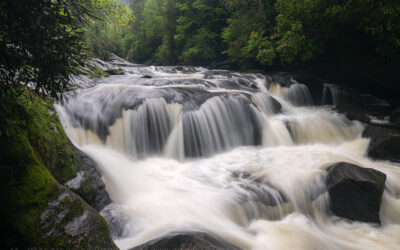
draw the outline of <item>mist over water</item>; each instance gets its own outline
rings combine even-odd
[[[242,249],[400,249],[400,166],[396,163],[373,161],[365,156],[369,140],[361,137],[363,126],[358,122],[350,121],[327,106],[316,107],[306,86],[293,80],[290,85],[272,81],[263,75],[216,71],[193,67],[152,67],[124,67],[125,74],[84,83],[85,87],[70,94],[68,103],[56,107],[68,135],[74,143],[97,161],[113,203],[101,212],[109,223],[116,243],[121,249],[129,249],[156,238],[176,232],[204,231]],[[373,168],[387,174],[387,179],[380,212],[381,226],[351,221],[334,216],[329,210],[329,199],[325,185],[326,167],[341,160],[367,168]],[[324,92],[324,100],[330,92],[332,101],[338,101],[339,95],[331,85]]]

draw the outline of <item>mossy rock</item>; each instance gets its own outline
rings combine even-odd
[[[3,113],[0,128],[0,144],[2,149],[0,153],[0,200],[2,204],[0,211],[1,224],[0,229],[2,237],[1,246],[5,248],[27,248],[31,247],[54,248],[116,248],[111,238],[107,224],[103,218],[80,197],[58,183],[75,177],[80,168],[74,152],[49,101],[33,97],[33,101],[22,97],[17,103],[9,103],[10,110],[18,110],[18,112]],[[66,198],[57,203],[62,195]],[[83,223],[73,223],[80,219]],[[48,217],[50,210],[55,211]]]
[[[48,100],[34,99],[33,102],[29,102],[24,105],[26,110],[23,128],[27,131],[29,141],[36,155],[43,164],[51,173],[59,183],[64,184],[76,178],[79,172],[83,173],[83,177],[81,185],[69,188],[81,196],[88,203],[99,211],[111,202],[100,176],[96,168],[96,163],[73,145],[69,140],[50,101]]]
[[[99,67],[96,66],[92,68],[91,67],[90,72],[87,76],[90,78],[94,79],[95,78],[107,77],[110,76],[110,73],[99,68]]]
[[[122,75],[124,74],[124,70],[123,72],[122,68],[118,67],[119,68],[112,68],[104,71],[110,75]]]

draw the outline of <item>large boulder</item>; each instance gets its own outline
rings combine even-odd
[[[229,249],[233,250],[240,249],[232,245],[219,239],[212,237],[206,233],[198,232],[193,233],[175,233],[159,239],[157,239],[136,247],[132,250],[145,250],[168,249],[207,249],[211,250],[216,249]]]
[[[43,247],[61,247],[67,249],[94,249],[98,248],[111,249],[117,249],[111,238],[107,223],[96,210],[91,207],[79,196],[65,188],[61,186],[56,198],[50,201],[45,209],[41,214],[40,218],[41,224]]]
[[[330,208],[333,213],[340,217],[346,218],[353,220],[371,223],[376,223],[380,224],[380,219],[379,214],[381,201],[386,179],[386,175],[374,169],[364,168],[348,163],[341,162],[331,166],[327,169],[328,173],[326,182],[330,198]]]
[[[84,156],[77,156],[60,123],[50,101],[37,98],[33,100],[25,100],[21,99],[22,103],[13,103],[15,109],[20,111],[9,114],[0,114],[3,121],[0,125],[0,195],[0,219],[1,249],[19,248],[24,249],[32,248],[89,249],[102,248],[115,249],[107,223],[91,205],[99,209],[108,201],[100,193],[104,193],[104,186],[94,166],[87,165]]]
[[[400,132],[396,130],[392,129],[385,128],[373,126],[369,125],[363,133],[363,137],[367,137],[371,138],[368,149],[368,156],[369,156],[375,159],[384,160],[389,160],[391,161],[400,162]]]

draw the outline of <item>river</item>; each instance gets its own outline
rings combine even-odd
[[[243,249],[400,249],[400,164],[383,161],[374,161],[366,157],[369,139],[362,138],[363,124],[350,120],[332,110],[332,106],[316,106],[306,86],[293,80],[284,82],[259,74],[248,74],[193,67],[156,67],[132,66],[123,68],[126,74],[83,82],[82,87],[68,96],[69,101],[56,107],[69,138],[98,163],[107,189],[113,202],[101,212],[109,223],[116,245],[122,249],[129,249],[153,239],[177,232],[205,232]],[[334,216],[329,210],[329,197],[325,188],[326,167],[342,161],[378,170],[388,175],[380,212],[381,226],[351,221]]]

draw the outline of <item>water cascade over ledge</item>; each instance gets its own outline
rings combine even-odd
[[[68,102],[56,106],[61,120],[70,139],[97,162],[113,202],[101,212],[109,224],[116,243],[121,249],[129,249],[155,239],[177,232],[205,232],[242,249],[400,249],[400,164],[374,161],[365,156],[369,140],[361,137],[364,126],[335,112],[328,106],[316,107],[306,86],[293,80],[290,86],[270,81],[262,74],[245,74],[192,67],[124,67],[125,74],[86,82],[77,90],[69,94]],[[329,196],[325,185],[326,167],[340,161],[378,170],[388,175],[380,209],[381,226],[351,221],[334,216],[329,210]]]

